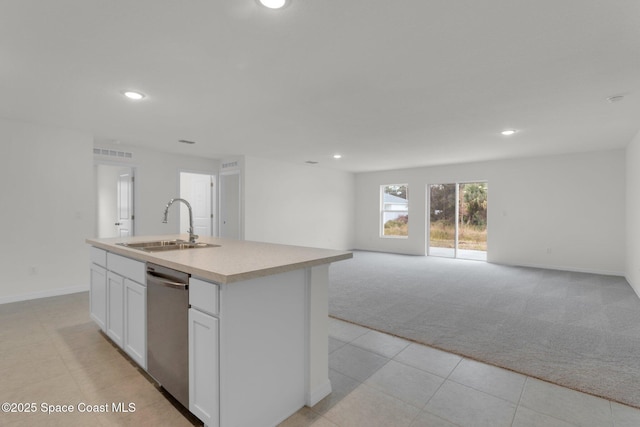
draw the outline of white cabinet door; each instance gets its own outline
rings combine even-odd
[[[219,323],[218,319],[192,308],[189,312],[189,410],[199,418],[209,427],[219,427],[219,374],[218,370],[219,362],[218,337],[219,333]]]
[[[90,267],[90,316],[99,326],[104,332],[106,329],[107,301],[106,293],[107,275],[105,268],[92,263]]]
[[[106,333],[118,346],[123,347],[124,323],[124,278],[108,270],[107,275],[107,326]]]
[[[131,358],[135,361],[144,369],[146,369],[146,288],[143,286],[129,279],[124,278],[124,349]]]

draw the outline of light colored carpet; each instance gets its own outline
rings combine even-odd
[[[640,408],[640,300],[623,277],[608,276],[552,270],[504,266],[475,261],[366,252],[354,252],[354,259],[333,264],[330,271],[329,314],[335,317],[564,386]]]

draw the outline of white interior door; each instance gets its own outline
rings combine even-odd
[[[133,222],[134,218],[133,211],[133,184],[134,180],[131,168],[123,168],[118,175],[117,186],[117,219],[115,225],[117,228],[117,235],[121,237],[132,236],[133,234]]]
[[[134,235],[133,219],[134,215],[133,197],[134,193],[134,169],[128,166],[109,164],[95,164],[96,202],[96,236],[102,238],[117,237],[121,235]]]
[[[216,231],[214,228],[214,200],[213,193],[215,189],[215,177],[211,175],[185,172],[180,172],[180,197],[188,201],[192,207],[194,226],[194,233],[200,236],[210,236],[215,235]],[[183,232],[189,228],[189,221],[188,210],[184,204],[180,204],[180,231]]]
[[[240,216],[240,177],[239,173],[231,173],[229,174],[220,174],[220,236],[221,237],[237,239],[241,239]]]

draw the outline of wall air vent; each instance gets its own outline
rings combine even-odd
[[[114,157],[122,159],[132,159],[133,156],[131,152],[127,152],[107,149],[98,148],[94,148],[93,150],[93,154],[99,156],[103,156]]]
[[[238,162],[236,161],[232,161],[234,162],[223,163],[221,166],[222,169],[233,168],[231,167],[236,167],[238,166]]]

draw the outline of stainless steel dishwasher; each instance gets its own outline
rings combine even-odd
[[[149,374],[169,393],[185,407],[189,408],[188,353],[188,319],[189,299],[188,284],[189,274],[147,262],[147,369]]]

